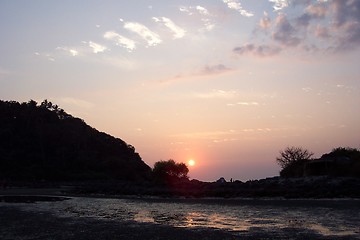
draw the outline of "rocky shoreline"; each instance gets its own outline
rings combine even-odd
[[[283,198],[287,199],[306,198],[360,198],[360,178],[348,177],[331,177],[326,176],[322,177],[288,178],[277,177],[243,182],[239,181],[219,183],[219,182],[208,183],[195,180],[189,181],[181,181],[166,185],[158,185],[150,183],[140,183],[118,182],[110,184],[107,182],[98,182],[82,183],[74,186],[69,192],[76,194],[130,195],[141,196],[172,197],[201,198],[211,197],[222,198]]]

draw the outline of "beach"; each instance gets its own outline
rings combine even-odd
[[[226,208],[230,214],[237,209],[242,208],[243,202],[239,205],[238,201],[206,200],[189,200],[183,199],[179,201],[170,199],[162,200],[131,199],[81,198],[46,196],[39,197],[38,195],[27,196],[21,195],[5,198],[4,194],[0,203],[0,239],[6,240],[21,239],[52,239],[56,240],[65,239],[89,240],[96,239],[143,239],[158,240],[163,239],[186,240],[217,239],[221,240],[234,239],[250,240],[269,239],[283,239],[348,240],[360,239],[360,232],[355,230],[358,219],[358,202],[350,201],[353,205],[347,210],[349,221],[342,223],[345,227],[352,224],[352,229],[356,232],[348,232],[341,228],[342,232],[325,232],[318,229],[309,227],[310,225],[304,222],[308,215],[293,218],[285,225],[275,225],[261,215],[269,214],[267,203],[263,202],[259,205],[255,203],[247,209],[251,209],[248,214],[255,215],[255,217],[247,217],[243,223],[248,224],[248,228],[241,228],[240,223],[238,228],[230,227],[231,219],[228,215],[227,220],[223,220],[222,225],[209,225],[205,218],[188,217],[199,207],[203,208],[215,209],[217,215],[220,219],[222,209]],[[182,219],[175,219],[175,214],[166,216],[166,209],[174,206],[181,207],[183,212],[189,211],[189,213],[182,215]],[[333,211],[333,207],[325,206],[320,201],[319,206],[314,206],[309,212],[321,210],[331,217],[329,211]],[[275,206],[271,202],[272,214],[276,218],[275,214],[282,214],[275,211],[282,211],[283,207]],[[304,209],[289,203],[287,209]],[[198,221],[198,225],[194,224],[190,226],[188,222],[184,225],[185,220]],[[140,210],[145,206],[149,209],[149,215],[144,216],[144,210]],[[163,213],[161,216],[161,209],[163,205]],[[148,221],[151,216],[153,221]],[[284,201],[285,206],[288,201]],[[299,205],[304,205],[300,201]],[[132,208],[127,208],[127,204]]]

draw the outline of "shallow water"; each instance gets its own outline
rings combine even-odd
[[[59,202],[40,202],[28,204],[15,203],[30,211],[48,211],[60,217],[80,217],[113,220],[131,221],[187,228],[206,228],[221,229],[227,231],[238,232],[247,231],[251,229],[260,229],[266,231],[270,231],[278,229],[292,229],[299,232],[310,231],[326,236],[343,236],[360,237],[360,200],[194,200],[126,199],[88,198],[71,198],[71,199]]]

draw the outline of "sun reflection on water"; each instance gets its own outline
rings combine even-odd
[[[325,236],[336,236],[359,235],[360,231],[358,227],[358,222],[360,222],[360,216],[359,211],[355,211],[351,208],[339,208],[335,207],[331,208],[302,206],[287,206],[287,201],[282,205],[255,205],[251,204],[223,205],[221,201],[217,204],[195,203],[189,204],[182,202],[154,202],[142,200],[116,199],[74,198],[68,201],[52,203],[41,203],[34,205],[39,210],[53,211],[60,216],[69,217],[90,217],[100,219],[134,221],[140,223],[145,223],[165,225],[186,228],[208,228],[219,229],[238,232],[249,231],[252,229],[296,229],[300,231],[312,231]],[[32,208],[28,204],[23,207]]]

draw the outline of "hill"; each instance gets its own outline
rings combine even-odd
[[[49,180],[53,181],[76,180],[112,179],[121,180],[136,180],[141,181],[149,178],[152,169],[144,163],[138,153],[135,152],[135,148],[122,140],[111,136],[87,125],[83,120],[72,116],[57,106],[46,100],[39,104],[32,100],[28,102],[21,103],[13,101],[0,101],[0,179],[19,180]]]

